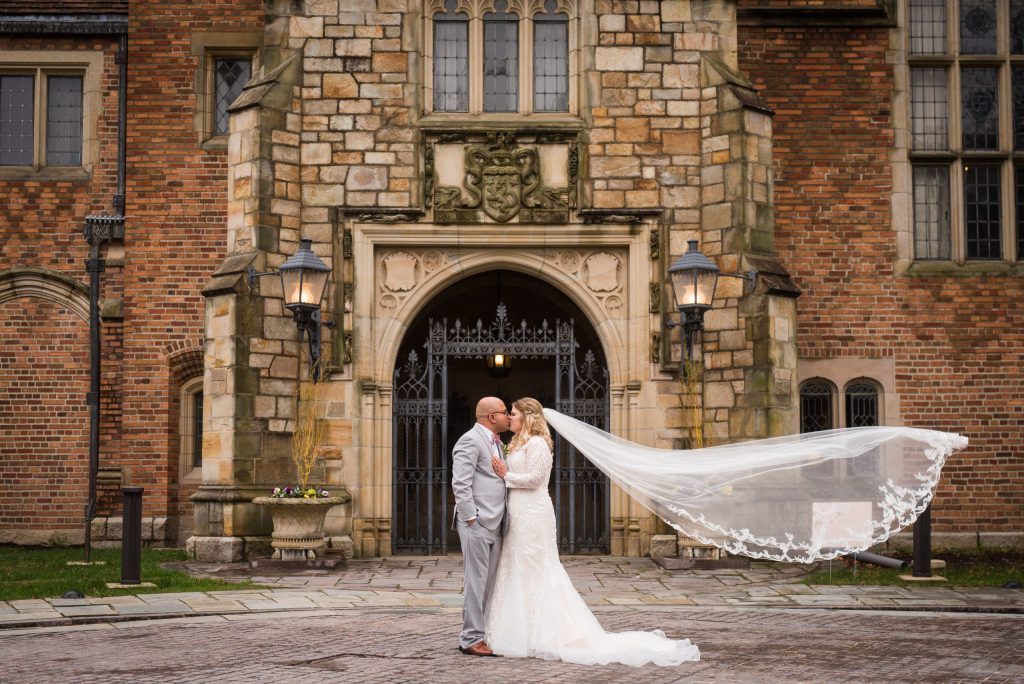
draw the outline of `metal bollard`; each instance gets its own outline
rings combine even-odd
[[[121,584],[137,585],[141,583],[142,508],[143,487],[122,487],[123,499],[122,524],[122,545]]]
[[[931,577],[931,547],[930,503],[923,513],[918,517],[913,526],[913,552],[912,577]]]

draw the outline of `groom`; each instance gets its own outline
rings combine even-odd
[[[492,587],[501,549],[505,511],[506,489],[504,481],[495,474],[491,462],[493,456],[505,457],[499,433],[509,430],[508,412],[503,401],[495,397],[484,397],[476,406],[476,424],[458,440],[453,450],[452,485],[456,503],[454,520],[460,539],[464,561],[464,588],[463,629],[461,633],[459,650],[467,655],[494,656],[485,641],[485,605]]]

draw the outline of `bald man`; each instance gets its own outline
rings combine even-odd
[[[505,482],[494,472],[491,460],[495,455],[503,460],[505,455],[499,434],[509,429],[508,413],[504,402],[496,397],[485,397],[478,402],[476,409],[476,424],[456,442],[452,456],[452,487],[455,499],[454,525],[459,534],[464,560],[464,586],[463,629],[460,635],[459,649],[462,653],[478,656],[494,655],[485,641],[485,606],[492,587],[501,551],[506,494]]]

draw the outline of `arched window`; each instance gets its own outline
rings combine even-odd
[[[829,384],[821,380],[812,380],[805,383],[800,390],[800,427],[801,433],[814,432],[833,428],[833,390]]]
[[[845,414],[845,427],[866,427],[879,425],[879,390],[873,383],[863,380],[858,380],[848,384],[844,392]],[[878,472],[878,458],[876,454],[872,453],[850,461],[848,471],[850,476],[874,474]]]
[[[179,424],[180,470],[182,479],[197,480],[201,475],[203,449],[203,376],[198,376],[183,383],[180,392],[180,420]]]
[[[865,381],[857,381],[847,386],[845,393],[845,427],[856,427],[875,426],[879,425],[879,396],[878,389],[872,384]]]

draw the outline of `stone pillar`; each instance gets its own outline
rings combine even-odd
[[[702,230],[705,254],[716,255],[724,273],[756,271],[760,284],[750,293],[748,281],[727,277],[720,278],[716,297],[725,303],[706,314],[703,350],[705,418],[712,443],[790,434],[797,429],[798,412],[796,378],[796,298],[801,293],[774,255],[771,186],[771,112],[748,82],[719,54],[705,54],[702,64],[702,83],[709,94],[701,108],[711,115],[702,150]]]
[[[288,45],[289,3],[268,2],[265,44],[261,51],[262,75],[250,81],[230,110],[229,167],[227,239],[229,255],[202,292],[207,299],[204,398],[203,483],[192,499],[195,504],[194,536],[186,543],[191,556],[205,561],[235,561],[269,549],[270,522],[251,502],[254,497],[267,494],[269,487],[294,482],[295,476],[289,453],[300,358],[296,327],[282,305],[280,279],[269,276],[250,286],[246,272],[249,266],[260,272],[276,269],[297,246],[300,230],[300,121],[296,96],[301,79],[301,59]]]

